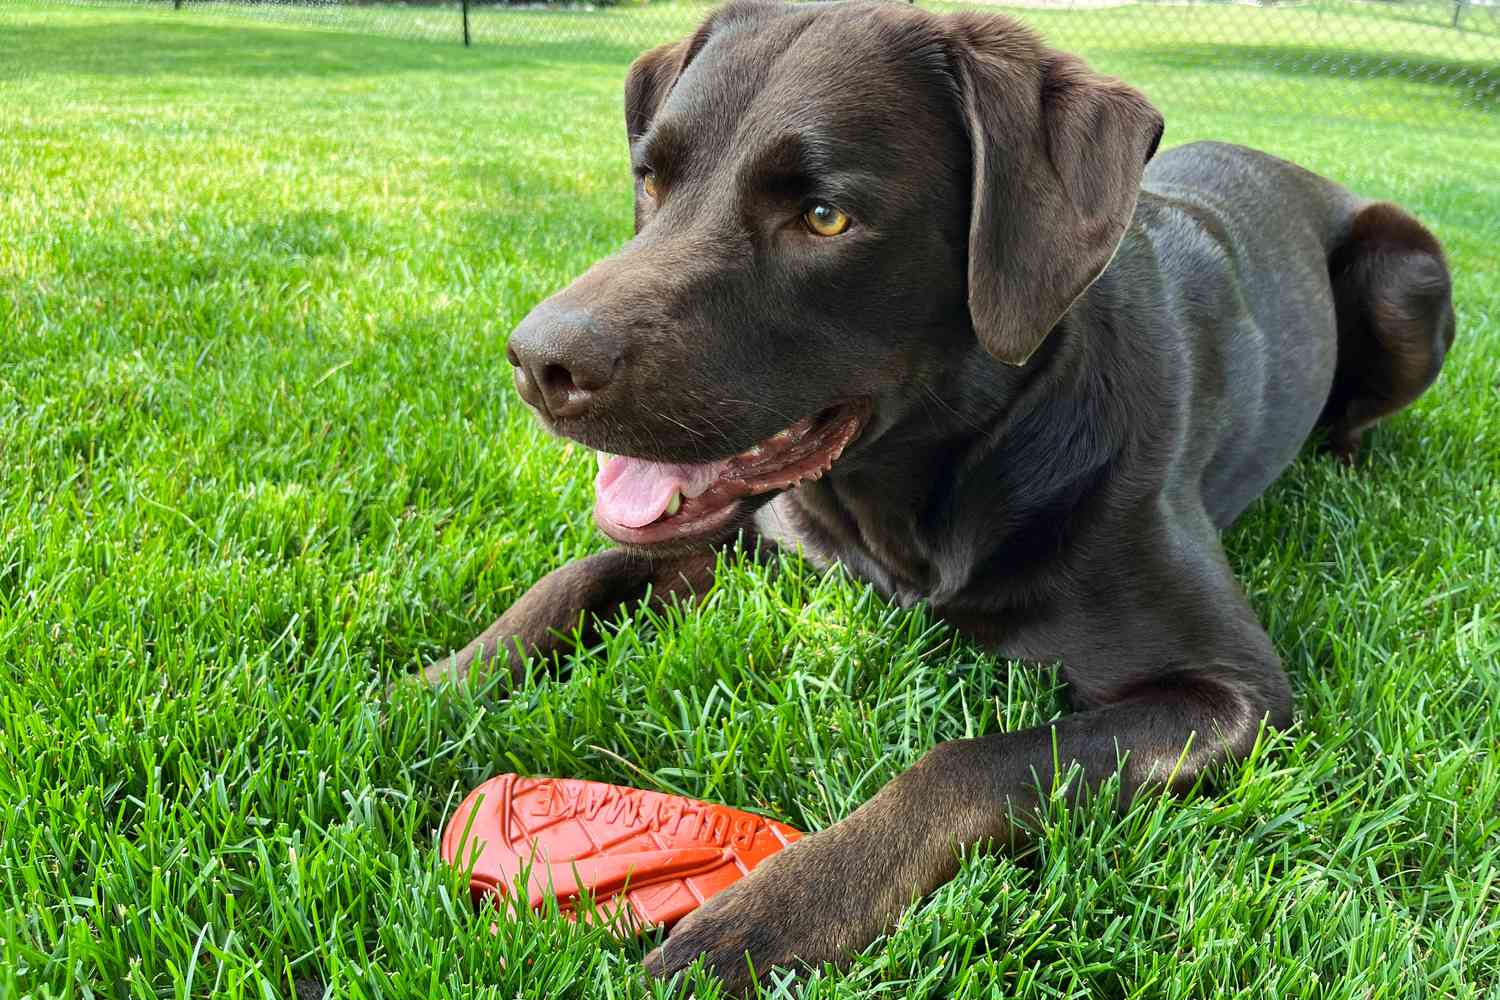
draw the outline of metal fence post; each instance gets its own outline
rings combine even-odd
[[[471,43],[469,16],[469,0],[461,0],[462,10],[463,43],[465,47],[470,47]]]

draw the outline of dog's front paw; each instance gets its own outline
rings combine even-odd
[[[785,967],[799,960],[810,961],[816,948],[816,897],[797,885],[788,873],[765,869],[765,865],[755,873],[714,897],[677,924],[666,941],[645,958],[645,967],[652,976],[664,978],[687,968],[701,957],[706,968],[723,982],[729,995],[748,994],[755,978],[774,966]]]
[[[699,957],[732,996],[748,994],[755,980],[774,967],[812,966],[841,961],[876,937],[887,921],[868,885],[849,876],[854,844],[836,826],[802,840],[762,863],[749,876],[712,898],[676,925],[667,940],[643,961],[650,975],[665,978],[692,965]]]

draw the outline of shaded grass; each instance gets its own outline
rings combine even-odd
[[[292,976],[327,978],[341,996],[643,996],[633,975],[641,950],[549,915],[489,928],[434,850],[442,818],[476,782],[506,768],[648,785],[762,810],[809,829],[833,823],[936,740],[1037,724],[1065,708],[1054,674],[997,662],[923,616],[891,609],[850,579],[732,565],[700,613],[632,616],[606,639],[506,698],[490,690],[380,700],[386,682],[469,637],[558,562],[603,546],[588,520],[592,457],[541,435],[509,389],[502,340],[529,307],[622,240],[630,220],[618,92],[630,46],[589,55],[456,48],[158,14],[15,5],[0,12],[0,877],[0,996],[285,996]],[[1161,50],[1126,32],[1089,55],[1161,96],[1174,142],[1207,135],[1255,143],[1419,212],[1451,250],[1461,339],[1436,390],[1370,436],[1366,463],[1352,476],[1308,455],[1228,535],[1230,553],[1298,688],[1298,724],[1222,775],[1220,793],[1133,807],[1051,805],[1038,849],[1025,860],[978,856],[847,971],[803,979],[803,996],[1493,997],[1500,965],[1500,438],[1500,146],[1491,112],[1448,105],[1440,128],[1429,110],[1451,93],[1405,79],[1306,81],[1224,53],[1209,25]],[[1350,101],[1323,115],[1294,110],[1315,85]],[[1279,109],[1244,94],[1286,93]]]

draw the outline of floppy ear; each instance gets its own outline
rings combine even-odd
[[[706,41],[712,19],[703,24],[694,35],[676,42],[664,44],[645,52],[632,63],[625,82],[625,117],[628,141],[632,146],[643,136],[684,69]],[[639,233],[642,221],[640,205],[637,201],[635,216],[635,231]]]
[[[730,29],[752,25],[761,19],[787,13],[786,4],[764,0],[733,0],[712,11],[692,35],[677,42],[661,45],[639,56],[630,67],[625,84],[625,114],[628,140],[632,145],[645,133],[681,74],[703,48],[714,31],[720,28]]]
[[[693,39],[689,38],[658,46],[638,56],[629,69],[625,84],[625,117],[628,141],[633,144],[645,133],[661,104],[665,99],[685,65],[688,48]]]
[[[1028,29],[1006,18],[965,13],[951,16],[956,38],[954,53],[964,119],[972,147],[972,196],[969,240],[968,297],[971,322],[982,345],[997,359],[1013,365],[1024,364],[1070,307],[1107,266],[1132,219],[1144,166],[1154,153],[1164,128],[1161,115],[1140,92],[1113,78],[1094,73],[1081,59],[1045,48]]]

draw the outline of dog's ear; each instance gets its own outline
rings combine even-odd
[[[676,42],[664,44],[645,52],[632,63],[625,82],[625,117],[628,143],[632,146],[644,135],[681,74],[706,41],[711,23],[711,18],[694,35]],[[642,209],[638,199],[635,209],[635,231],[639,233],[642,223]]]
[[[688,49],[694,39],[690,38],[658,46],[640,55],[631,65],[625,83],[625,118],[628,140],[632,145],[645,133],[661,104],[685,66]]]
[[[704,46],[717,23],[727,14],[733,13],[732,8],[722,8],[709,16],[692,35],[679,41],[658,46],[642,54],[630,65],[625,84],[625,116],[628,142],[632,145],[644,135],[681,74]]]
[[[972,149],[972,196],[969,238],[968,301],[973,329],[988,353],[1011,365],[1024,364],[1070,307],[1108,265],[1133,215],[1144,167],[1154,153],[1163,131],[1163,118],[1140,92],[1113,78],[1094,73],[1081,59],[1045,48],[1029,30],[1005,17],[960,13],[949,18],[954,34],[953,54],[963,114]]]
[[[625,115],[628,141],[633,145],[647,130],[679,77],[702,49],[716,30],[751,24],[763,18],[787,13],[786,4],[756,0],[734,0],[712,11],[692,35],[677,42],[661,45],[639,56],[629,68],[625,85]]]

